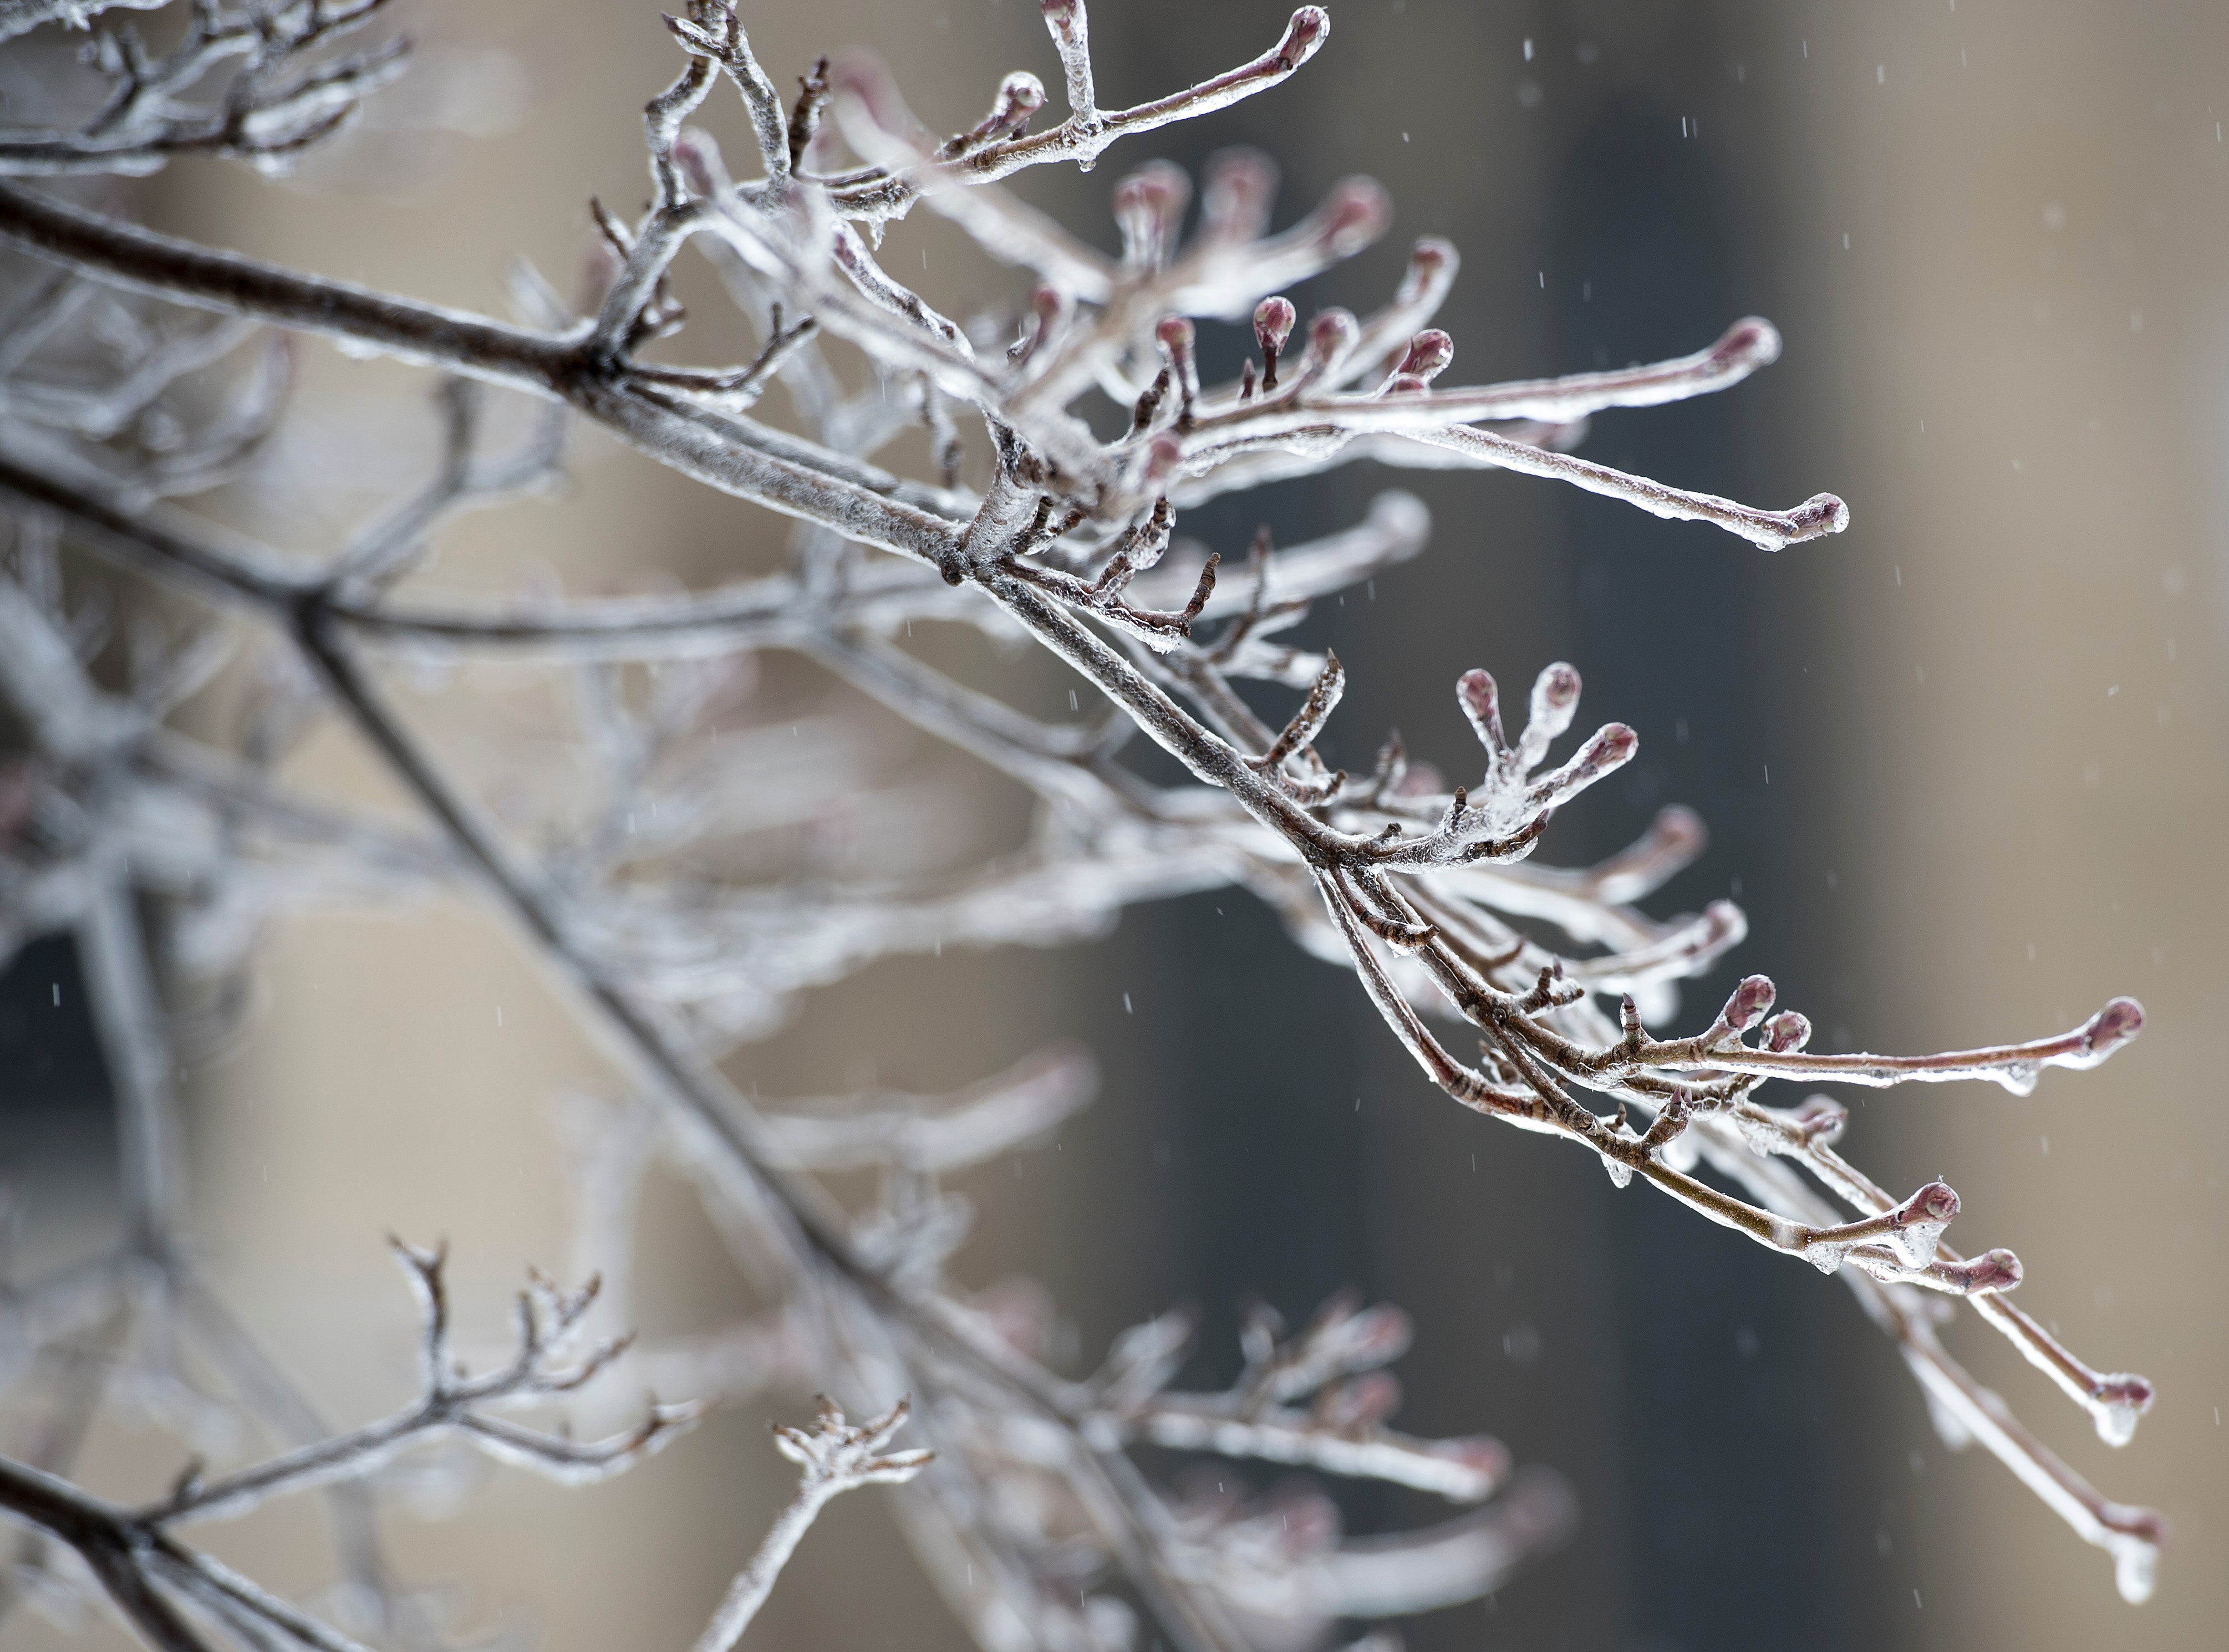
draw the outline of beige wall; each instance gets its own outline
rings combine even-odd
[[[2070,1027],[2116,992],[2139,996],[2151,1015],[2143,1040],[2097,1074],[2052,1073],[2027,1100],[1969,1085],[1873,1102],[1853,1130],[1892,1181],[1950,1174],[1970,1242],[2013,1244],[2029,1268],[2020,1300],[2104,1369],[2139,1368],[2158,1382],[2160,1402],[2129,1448],[2109,1450],[2033,1373],[1975,1325],[1957,1329],[1955,1348],[2108,1494],[2164,1505],[2179,1527],[2154,1603],[2133,1611],[2110,1596],[2103,1559],[2070,1548],[2056,1521],[1983,1459],[1948,1463],[1892,1378],[1871,1419],[1889,1465],[1901,1440],[1926,1449],[1924,1487],[1892,1466],[1878,1489],[1920,1509],[1930,1553],[1913,1567],[1923,1600],[1902,1645],[2200,1646],[2229,1621],[2229,1438],[2216,1409],[2229,1395],[2219,1072],[2210,1051],[2225,970],[2225,617],[2229,615],[2229,520],[2219,509],[2229,458],[2229,13],[2217,7],[1962,3],[1812,9],[1800,138],[1786,147],[1789,255],[1811,268],[1833,326],[1833,399],[1812,444],[1856,526],[1819,554],[1847,561],[1844,719],[1834,733],[1845,857],[1864,868],[1857,893],[1873,998],[1866,1037],[1932,1047]]]

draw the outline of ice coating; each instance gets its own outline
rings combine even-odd
[[[1046,158],[1089,164],[1114,138],[1221,106],[1291,71],[1323,42],[1329,20],[1314,8],[1296,13],[1275,48],[1215,79],[1130,112],[1097,107],[1082,0],[1050,0],[1071,118],[1024,138],[1044,98],[1033,77],[1010,76],[991,115],[941,147],[905,111],[887,77],[837,76],[838,112],[866,165],[842,178],[792,177],[768,159],[779,186],[736,183],[707,140],[684,134],[682,103],[720,80],[765,102],[737,34],[698,4],[682,38],[699,58],[650,112],[658,204],[633,223],[609,219],[600,287],[612,293],[584,343],[134,239],[73,208],[15,202],[0,213],[19,243],[259,319],[319,330],[350,351],[390,351],[544,396],[711,485],[891,555],[803,602],[773,581],[713,601],[665,603],[657,624],[694,630],[698,646],[748,651],[757,637],[807,622],[827,656],[888,708],[976,753],[995,752],[1022,783],[1064,811],[1105,823],[929,911],[865,897],[871,911],[780,900],[782,925],[697,909],[622,917],[652,932],[697,925],[677,975],[717,978],[718,996],[623,983],[683,1027],[767,1016],[813,970],[861,958],[1100,925],[1138,892],[1226,878],[1232,860],[1324,873],[1322,912],[1286,912],[1318,951],[1340,956],[1435,1083],[1482,1111],[1600,1144],[1603,1115],[1582,1124],[1566,1092],[1612,1095],[1672,1117],[1654,1162],[1621,1137],[1605,1167],[1622,1186],[1636,1165],[1688,1208],[1838,1267],[1846,1259],[1883,1279],[1965,1294],[1988,1316],[2018,1261],[2005,1250],[1964,1261],[1942,1252],[1956,1197],[1930,1183],[1900,1206],[1828,1149],[1844,1118],[1822,1103],[1774,1116],[1749,1098],[1765,1079],[1821,1078],[1880,1084],[1982,1076],[2031,1089],[2043,1067],[2094,1066],[2142,1027],[2133,1002],[2117,999],[2072,1035],[1995,1049],[1905,1058],[1812,1056],[1808,1021],[1731,1002],[1711,1034],[1658,1041],[1641,1025],[1677,1015],[1673,983],[1700,974],[1745,926],[1722,902],[1696,918],[1661,917],[1631,905],[1654,893],[1699,838],[1693,816],[1660,816],[1661,840],[1597,868],[1520,868],[1548,814],[1635,749],[1632,730],[1610,723],[1559,770],[1526,784],[1572,724],[1577,673],[1552,666],[1535,686],[1526,727],[1513,750],[1489,678],[1463,702],[1486,751],[1486,776],[1469,796],[1444,789],[1429,764],[1374,790],[1311,764],[1303,748],[1337,696],[1330,658],[1274,640],[1306,597],[1367,578],[1367,556],[1281,597],[1267,573],[1249,596],[1229,583],[1230,644],[1189,635],[1215,594],[1201,583],[1149,641],[1172,673],[1149,676],[1104,646],[1108,624],[1140,623],[1102,599],[1167,543],[1172,499],[1321,469],[1336,457],[1490,465],[1551,477],[1679,520],[1700,520],[1773,548],[1842,530],[1849,520],[1840,498],[1765,511],[1611,470],[1574,456],[1572,426],[1591,408],[1646,406],[1735,384],[1778,354],[1779,336],[1754,318],[1738,321],[1706,350],[1618,372],[1525,383],[1437,388],[1453,343],[1429,323],[1455,264],[1453,248],[1419,241],[1391,301],[1359,322],[1336,311],[1316,317],[1287,394],[1244,395],[1198,384],[1193,319],[1253,312],[1282,350],[1298,322],[1289,302],[1263,294],[1300,283],[1381,232],[1388,221],[1383,192],[1348,180],[1294,229],[1268,237],[1275,177],[1257,156],[1214,163],[1202,236],[1178,247],[1186,184],[1180,172],[1148,164],[1115,191],[1122,266],[995,191],[974,188]],[[933,430],[972,409],[992,420],[1003,445],[986,496],[955,470],[931,483],[882,471],[854,409],[803,434],[740,419],[748,373],[665,368],[632,352],[681,319],[658,304],[661,249],[680,245],[710,202],[768,294],[919,387],[919,416]],[[1078,760],[1082,726],[1042,720],[955,683],[900,650],[875,650],[916,618],[944,623],[973,605],[986,634],[1033,636],[1185,765],[1199,788],[1142,818]],[[875,263],[883,235],[916,200],[948,213],[993,259],[1028,272],[1035,326],[1002,361],[979,361],[921,296]],[[562,651],[601,631],[592,644],[623,653],[654,633],[641,609],[575,603],[553,618],[523,606],[480,634],[454,609],[327,611],[342,634],[357,626]],[[1445,1490],[1460,1452],[1332,1437],[1302,1418],[1211,1417],[1217,1440],[1266,1459]],[[1124,438],[1101,443],[1071,407],[1095,388],[1122,389],[1156,339],[1168,354],[1170,376]],[[2125,1437],[2150,1393],[2136,1379],[2097,1379],[2060,1350],[2040,1357],[2110,1437]],[[168,557],[166,519],[99,520],[99,497],[56,497],[55,478],[17,478],[76,531],[118,535],[143,563]],[[1322,714],[1300,714],[1292,763],[1266,754],[1225,682],[1305,691]],[[1333,1433],[1376,1430],[1396,1396],[1382,1371],[1352,1370],[1316,1393]],[[2140,1521],[2083,1499],[2063,1465],[2002,1430],[1988,1447],[2104,1529],[2139,1534]],[[875,1228],[858,1260],[935,1274],[956,1199],[917,1231]],[[299,591],[215,552],[183,562],[249,605],[275,608],[283,628]],[[1507,1057],[1478,1073],[1436,1041],[1416,1012],[1428,1007],[1476,1021]],[[533,906],[539,887],[497,858],[491,884],[563,948],[594,927]],[[1180,1407],[1090,1419],[1094,1449],[1119,1450],[1130,1423],[1179,1432],[1208,1425]],[[1320,1366],[1378,1341],[1367,1316],[1333,1316],[1314,1345]],[[671,1060],[709,1118],[726,1117],[718,1077]],[[1893,1331],[1908,1359],[1928,1354],[1924,1315]],[[1033,1418],[1028,1437],[1056,1454],[1069,1431],[1057,1419]],[[1158,537],[1127,536],[1156,511]],[[1605,1005],[1622,996],[1629,1013],[1610,1023]]]
[[[1297,321],[1297,311],[1289,299],[1281,296],[1271,296],[1260,301],[1254,312],[1253,325],[1257,344],[1266,353],[1273,354],[1282,350]]]
[[[1451,336],[1443,330],[1433,329],[1419,332],[1412,337],[1396,370],[1400,374],[1414,377],[1428,384],[1452,362],[1454,345]]]

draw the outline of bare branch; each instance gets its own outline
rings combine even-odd
[[[420,1295],[423,1322],[421,1341],[421,1394],[416,1403],[385,1418],[215,1480],[190,1472],[166,1500],[142,1509],[137,1518],[151,1529],[192,1520],[238,1517],[272,1497],[372,1473],[399,1452],[446,1432],[457,1431],[492,1456],[563,1483],[582,1483],[623,1471],[690,1427],[703,1413],[695,1405],[663,1405],[652,1399],[643,1424],[625,1435],[588,1444],[519,1427],[488,1415],[483,1407],[573,1392],[594,1379],[623,1351],[626,1341],[599,1345],[574,1365],[562,1365],[597,1285],[564,1292],[537,1273],[519,1299],[519,1345],[510,1364],[474,1378],[454,1362],[450,1352],[444,1251],[421,1252],[395,1240],[395,1256]]]
[[[778,1450],[802,1470],[798,1493],[780,1513],[752,1559],[736,1576],[697,1645],[697,1652],[726,1652],[738,1642],[767,1598],[780,1572],[823,1507],[843,1492],[873,1483],[903,1483],[914,1478],[935,1455],[922,1449],[886,1453],[884,1448],[906,1421],[909,1405],[903,1399],[888,1412],[864,1425],[848,1425],[841,1409],[824,1398],[819,1418],[810,1431],[778,1426],[774,1432]]]

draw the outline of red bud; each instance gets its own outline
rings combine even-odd
[[[1277,169],[1269,157],[1258,150],[1241,147],[1221,150],[1209,158],[1204,170],[1201,227],[1203,234],[1227,241],[1245,241],[1258,238],[1266,227],[1277,182]]]
[[[1988,1251],[1966,1263],[1957,1271],[1968,1292],[1988,1290],[2007,1291],[2018,1286],[2023,1278],[2023,1268],[2017,1256],[2009,1250],[2000,1248]]]
[[[1847,1123],[1848,1111],[1844,1105],[1823,1095],[1814,1095],[1801,1104],[1789,1114],[1789,1121],[1802,1131],[1806,1141],[1828,1145],[1839,1138]]]
[[[1498,688],[1493,677],[1482,669],[1472,669],[1460,677],[1457,686],[1459,703],[1480,740],[1490,753],[1497,754],[1506,749],[1498,701]]]
[[[1263,299],[1257,304],[1254,315],[1254,329],[1257,342],[1265,353],[1282,352],[1297,321],[1297,312],[1290,300],[1282,296],[1273,296]]]
[[[1774,1053],[1784,1053],[1802,1050],[1812,1036],[1813,1028],[1807,1017],[1797,1012],[1787,1011],[1772,1017],[1764,1025],[1763,1047]]]
[[[1736,322],[1710,349],[1711,360],[1725,366],[1752,369],[1770,364],[1778,357],[1782,346],[1781,336],[1770,321],[1753,317]]]
[[[1757,1026],[1771,1007],[1776,996],[1776,989],[1770,977],[1754,974],[1739,983],[1722,1010],[1718,1020],[1727,1028],[1738,1033],[1745,1032]]]
[[[1281,66],[1288,73],[1302,64],[1320,48],[1330,31],[1330,21],[1326,10],[1318,6],[1307,6],[1295,10],[1275,53]]]
[[[2113,999],[2091,1019],[2085,1028],[2087,1050],[2095,1057],[2101,1058],[2136,1035],[2144,1026],[2145,1014],[2140,1003],[2132,998],[2122,996]]]
[[[1400,374],[1415,375],[1428,382],[1444,370],[1451,362],[1454,347],[1451,336],[1443,330],[1434,329],[1420,332],[1412,337],[1396,370]]]
[[[1333,257],[1346,257],[1376,240],[1391,223],[1391,204],[1384,189],[1371,178],[1357,176],[1338,182],[1320,210],[1321,234]]]

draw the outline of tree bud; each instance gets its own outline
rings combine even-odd
[[[1416,376],[1429,383],[1451,363],[1454,346],[1451,336],[1443,330],[1433,329],[1419,332],[1412,337],[1396,370],[1399,374]]]
[[[1297,320],[1296,310],[1290,300],[1282,296],[1273,296],[1263,299],[1255,308],[1253,325],[1257,343],[1266,355],[1273,355],[1282,351]]]
[[[1294,11],[1275,54],[1282,69],[1288,73],[1307,61],[1321,46],[1331,30],[1328,13],[1321,7],[1306,6]]]

